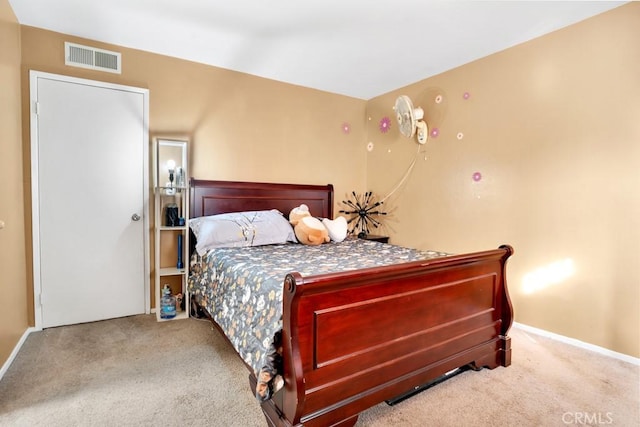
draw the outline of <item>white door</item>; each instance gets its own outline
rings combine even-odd
[[[148,90],[36,72],[31,72],[31,119],[35,313],[37,329],[100,320],[149,312],[149,279],[147,258],[148,236]]]

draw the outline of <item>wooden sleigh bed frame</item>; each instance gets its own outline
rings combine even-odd
[[[511,343],[507,335],[512,323],[513,312],[506,285],[505,265],[514,250],[506,244],[498,249],[342,273],[303,277],[295,271],[283,278],[283,350],[285,386],[269,400],[260,404],[269,426],[353,426],[360,412],[430,382],[459,367],[469,366],[475,369],[509,366],[511,362]],[[270,209],[277,209],[287,215],[291,209],[305,202],[316,217],[333,218],[333,186],[191,180],[190,185],[190,218],[229,212]],[[249,368],[251,392],[255,391],[256,375]]]

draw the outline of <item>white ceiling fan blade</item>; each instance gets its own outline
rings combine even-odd
[[[411,101],[409,97],[405,95],[402,95],[397,98],[394,108],[396,112],[399,129],[402,135],[406,137],[413,137],[415,129],[415,123],[413,106]]]

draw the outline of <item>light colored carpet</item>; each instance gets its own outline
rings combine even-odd
[[[152,314],[49,329],[31,334],[0,383],[0,425],[5,426],[263,426],[267,424],[248,386],[248,371],[221,336],[208,322],[194,319],[158,323]],[[591,425],[640,426],[640,367],[513,328],[511,332],[513,352],[512,366],[505,368],[465,372],[392,407],[382,403],[361,414],[357,426],[546,426]]]

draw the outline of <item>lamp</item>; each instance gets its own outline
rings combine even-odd
[[[176,166],[176,162],[171,159],[166,162],[166,164],[169,176],[169,184],[167,190],[166,188],[166,193],[167,195],[171,195],[175,194],[175,188],[173,188],[174,175]]]
[[[171,159],[167,161],[167,167],[169,175],[170,186],[172,187],[173,185],[174,175],[176,164],[174,160]]]

